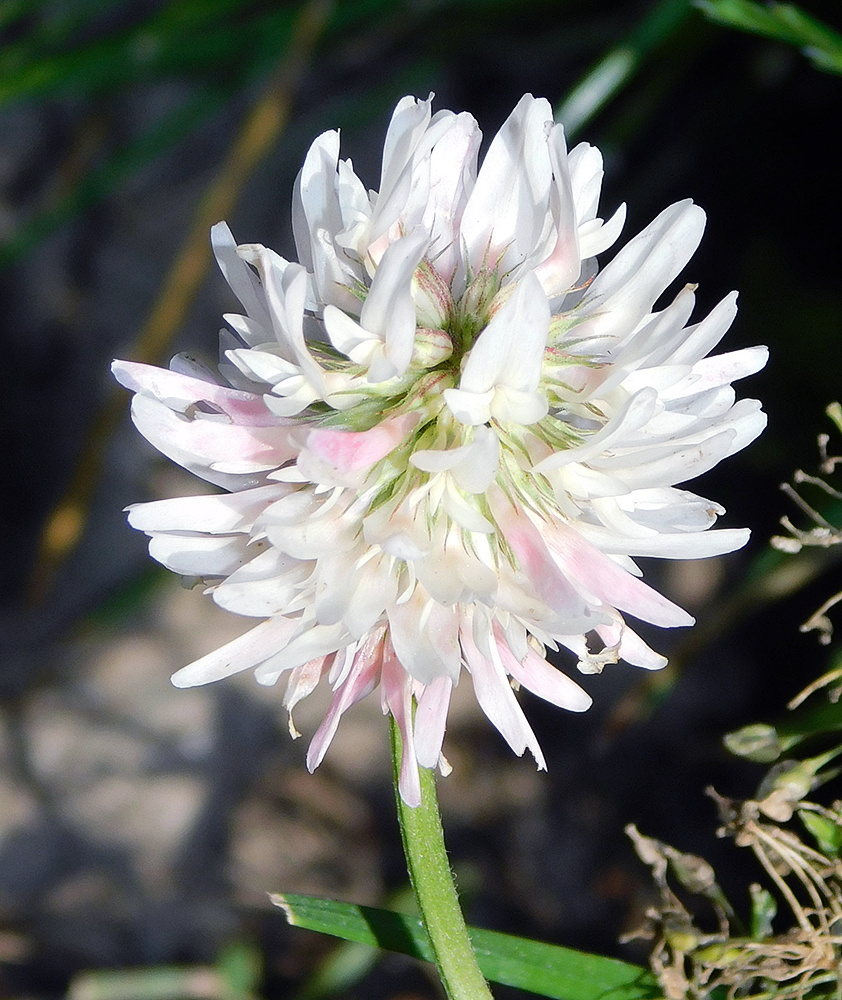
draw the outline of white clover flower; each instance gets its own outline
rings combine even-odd
[[[431,100],[401,99],[386,134],[379,192],[367,192],[348,160],[339,160],[339,134],[329,131],[314,141],[294,188],[293,223],[300,264],[259,245],[237,246],[223,222],[211,232],[217,260],[245,312],[226,316],[218,377],[181,357],[167,370],[115,361],[116,379],[135,392],[131,414],[140,432],[165,455],[228,492],[131,506],[128,521],[151,537],[150,554],[174,572],[202,579],[221,608],[263,620],[246,634],[176,673],[173,683],[184,688],[252,668],[263,685],[288,675],[284,703],[290,712],[324,677],[335,693],[307,754],[311,771],[322,760],[344,711],[379,685],[383,711],[395,717],[407,749],[399,788],[408,804],[419,802],[418,767],[447,766],[441,752],[451,691],[466,670],[484,712],[518,755],[529,749],[542,769],[545,759],[514,693],[518,685],[569,711],[587,710],[591,697],[545,659],[546,648],[572,650],[585,673],[620,659],[653,670],[667,662],[632,631],[624,615],[665,627],[690,625],[692,617],[642,582],[632,557],[701,558],[732,551],[747,541],[747,529],[708,531],[723,507],[678,487],[753,441],[766,422],[757,400],[736,401],[730,382],[761,369],[768,354],[761,346],[707,358],[735,318],[735,292],[690,327],[695,287],[688,284],[659,312],[652,307],[694,253],[703,233],[705,214],[688,200],[669,206],[598,273],[595,257],[615,243],[625,218],[623,206],[606,223],[597,215],[602,173],[601,153],[583,142],[569,152],[546,99],[521,99],[477,167],[480,131],[470,114],[431,113]]]

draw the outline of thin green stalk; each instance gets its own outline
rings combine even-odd
[[[438,970],[449,1000],[490,1000],[492,995],[477,962],[461,909],[445,846],[435,787],[435,776],[432,770],[421,767],[421,805],[412,808],[402,800],[398,786],[402,748],[400,732],[393,718],[391,724],[394,783],[401,834],[410,878]]]

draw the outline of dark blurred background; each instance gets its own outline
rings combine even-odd
[[[583,682],[596,700],[591,713],[574,717],[524,697],[550,767],[546,776],[510,754],[462,687],[445,745],[455,773],[440,785],[446,832],[471,922],[645,962],[645,953],[617,945],[651,898],[648,880],[621,831],[627,821],[683,850],[705,854],[742,905],[752,866],[715,837],[716,815],[703,787],[749,796],[761,772],[726,755],[720,737],[743,723],[780,717],[786,700],[824,669],[828,653],[797,626],[842,583],[833,552],[786,561],[768,556],[768,541],[782,513],[796,514],[777,487],[797,467],[816,470],[816,434],[831,430],[823,408],[842,395],[842,274],[839,152],[842,76],[821,72],[793,46],[714,25],[687,2],[438,0],[293,3],[244,0],[8,0],[0,9],[0,291],[5,379],[0,401],[8,480],[0,496],[5,571],[0,576],[0,991],[9,996],[115,998],[139,993],[92,993],[83,970],[244,964],[259,996],[325,996],[307,980],[336,946],[287,926],[264,893],[284,889],[382,905],[406,889],[391,795],[386,724],[373,702],[350,711],[322,768],[311,778],[302,767],[307,740],[290,741],[278,691],[263,691],[247,678],[180,693],[167,683],[171,671],[243,630],[244,625],[149,562],[143,538],[127,528],[122,508],[130,502],[195,491],[191,479],[151,451],[126,420],[128,395],[111,385],[107,366],[115,355],[165,363],[179,349],[214,354],[222,315],[234,303],[207,250],[207,227],[224,215],[240,242],[261,242],[293,257],[289,210],[292,184],[310,141],[323,129],[341,127],[344,153],[373,188],[390,109],[402,95],[436,93],[436,107],[471,111],[490,137],[526,90],[571,113],[571,143],[585,138],[605,153],[604,216],[628,201],[627,239],[674,199],[691,196],[709,213],[706,238],[680,280],[699,282],[699,317],[734,287],[740,290],[740,313],[724,349],[768,343],[771,363],[737,392],[762,398],[770,424],[762,440],[691,487],[727,506],[726,525],[753,528],[748,549],[719,561],[646,567],[647,576],[700,618],[693,633],[652,637],[657,648],[674,651],[672,668],[655,678],[622,666]],[[347,954],[341,998],[435,997],[437,988],[412,961],[390,956],[374,966]],[[578,83],[607,55],[632,67],[601,106],[569,100]],[[803,9],[842,30],[837,0],[806,0]],[[314,731],[324,705],[316,696],[296,717],[305,738]]]

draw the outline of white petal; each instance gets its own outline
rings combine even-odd
[[[219,267],[228,283],[252,320],[267,330],[271,329],[271,323],[260,283],[254,273],[237,253],[237,247],[231,232],[225,221],[211,227],[211,244]]]
[[[480,426],[475,432],[473,442],[467,448],[452,472],[455,484],[467,492],[474,494],[484,493],[496,476],[499,462],[499,441],[496,433],[488,427]]]
[[[544,232],[552,178],[545,126],[552,121],[552,108],[546,100],[524,95],[490,144],[463,214],[461,233],[474,273],[479,271],[486,256],[492,267],[501,259],[501,271],[508,271],[534,253]]]
[[[737,313],[737,301],[738,293],[734,291],[719,302],[704,320],[685,331],[685,340],[675,351],[670,360],[673,364],[692,364],[704,357],[716,346],[730,327]]]
[[[498,385],[503,385],[526,392],[535,391],[540,380],[544,353],[549,332],[550,312],[546,296],[534,273],[528,272],[518,283],[514,291],[484,329],[471,349],[464,367],[459,387],[463,391],[481,394]]]
[[[566,293],[577,281],[581,266],[578,225],[567,159],[567,153],[563,126],[556,124],[549,130],[548,143],[553,175],[553,185],[550,203],[556,232],[556,243],[550,255],[534,270],[549,298]]]
[[[530,648],[524,660],[520,663],[503,639],[498,639],[497,647],[504,667],[518,683],[539,697],[552,704],[570,711],[583,712],[592,706],[592,698],[574,681],[549,663],[534,650]]]
[[[616,337],[635,326],[688,261],[698,246],[704,230],[705,214],[699,207],[687,200],[675,204],[666,209],[644,230],[624,247],[617,255],[596,277],[587,292],[580,307],[583,313],[591,317],[580,329],[583,334],[586,329],[605,337]]]
[[[580,255],[583,259],[595,256],[603,252],[615,243],[620,234],[625,223],[626,215],[626,206],[624,202],[618,208],[613,215],[607,222],[600,224],[598,219],[588,223],[579,228],[579,237]]]
[[[515,697],[499,659],[482,655],[476,644],[470,629],[463,627],[460,631],[461,643],[466,662],[470,670],[475,694],[482,710],[517,755],[521,757],[527,748],[532,753],[540,770],[546,770],[546,764],[540,746]]]
[[[149,554],[168,569],[181,575],[203,577],[225,576],[240,567],[246,559],[247,538],[242,535],[198,535],[156,534],[150,539]]]
[[[372,226],[371,240],[375,240],[383,234],[397,218],[410,191],[412,175],[406,168],[430,121],[432,96],[425,101],[419,101],[410,96],[403,97],[395,107],[387,132],[384,144],[380,183]]]
[[[406,670],[417,680],[424,684],[431,684],[437,677],[448,677],[455,683],[459,680],[460,658],[458,639],[458,615],[455,609],[443,606],[429,599],[420,587],[416,587],[409,600],[401,604],[395,603],[388,610],[391,638],[397,655]]]
[[[672,559],[684,559],[707,558],[724,554],[743,547],[750,537],[750,529],[722,529],[699,532],[682,532],[666,533],[646,538],[623,537],[601,526],[584,524],[580,526],[581,533],[606,553],[617,553],[634,556],[647,556]]]
[[[255,517],[269,504],[280,498],[288,491],[288,487],[280,485],[272,485],[235,493],[217,494],[167,499],[132,505],[127,509],[129,524],[135,529],[148,532],[194,532],[229,533],[239,530],[248,531]]]
[[[286,555],[273,547],[269,547],[230,575],[213,589],[213,599],[218,606],[237,614],[255,617],[265,617],[286,611],[298,595],[300,586],[312,572],[312,564],[300,561]]]
[[[179,670],[172,678],[173,686],[180,688],[191,687],[215,681],[252,667],[268,658],[284,647],[297,626],[297,622],[279,617],[267,620],[239,637]]]
[[[255,668],[255,678],[261,685],[270,686],[276,683],[282,673],[295,668],[309,661],[334,652],[350,643],[351,638],[341,624],[326,626],[314,624],[299,627],[282,651],[265,660]]]
[[[385,251],[376,271],[360,315],[360,326],[375,335],[384,345],[384,355],[390,366],[373,381],[382,381],[405,372],[411,360],[416,330],[416,317],[411,285],[412,277],[426,250],[429,237],[420,230],[395,242]]]
[[[453,685],[449,677],[439,677],[425,687],[418,701],[415,717],[415,750],[418,763],[431,769],[437,765],[442,746]]]

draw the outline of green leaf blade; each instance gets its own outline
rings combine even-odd
[[[492,981],[558,1000],[650,1000],[660,995],[657,983],[647,970],[621,961],[527,939],[476,928],[468,928],[482,973]],[[284,909],[290,924],[348,940],[402,953],[426,961],[432,961],[432,951],[419,918],[407,914],[307,896],[286,893],[270,897],[274,903]]]
[[[842,73],[842,35],[819,20],[809,15],[793,4],[777,3],[762,5],[752,0],[695,0],[695,4],[708,19],[718,24],[766,37],[798,47],[820,69],[835,73]]]

